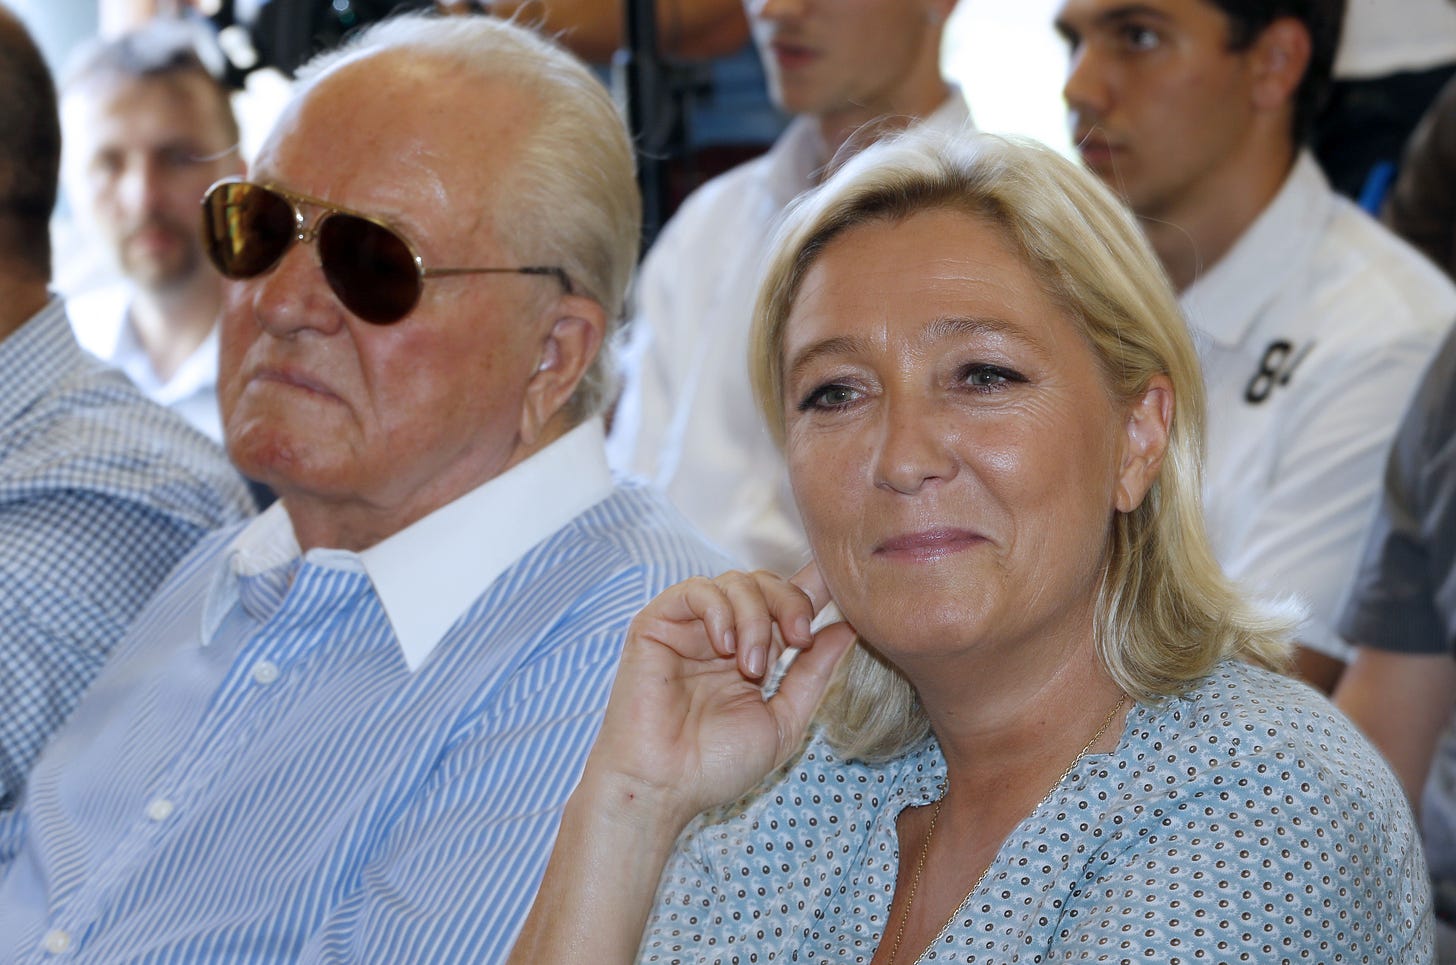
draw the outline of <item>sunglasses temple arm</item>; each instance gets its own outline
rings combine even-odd
[[[478,274],[522,274],[554,277],[560,284],[567,295],[575,293],[570,278],[563,268],[551,266],[528,266],[517,268],[433,268],[424,270],[421,275],[426,278]]]

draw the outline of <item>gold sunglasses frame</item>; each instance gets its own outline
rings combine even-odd
[[[423,293],[423,281],[432,278],[479,274],[519,274],[555,277],[566,295],[574,294],[574,287],[565,269],[558,266],[485,267],[455,267],[429,268],[409,237],[392,224],[380,218],[318,198],[241,177],[228,177],[215,182],[205,193],[202,200],[203,218],[208,219],[213,196],[218,190],[230,185],[242,185],[259,189],[285,200],[292,209],[295,221],[295,230],[292,238],[267,267],[252,275],[239,277],[257,277],[272,270],[295,242],[314,243],[321,227],[328,218],[337,215],[352,217],[376,226],[398,240],[410,256],[420,283],[414,302],[404,314],[393,320],[373,324],[392,324],[407,316]],[[304,213],[304,206],[320,210],[311,220]],[[204,224],[206,238],[210,239],[216,235]]]

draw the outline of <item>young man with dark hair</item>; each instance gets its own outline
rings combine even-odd
[[[1355,571],[1365,526],[1374,505],[1386,450],[1412,387],[1456,313],[1456,289],[1417,253],[1335,193],[1303,144],[1329,81],[1343,10],[1342,0],[1065,0],[1055,21],[1072,54],[1065,93],[1076,143],[1087,166],[1128,201],[1180,295],[1198,339],[1210,393],[1206,501],[1209,531],[1222,564],[1257,593],[1293,596],[1308,608],[1297,656],[1300,672],[1328,690],[1349,650],[1333,628],[1340,598]]]

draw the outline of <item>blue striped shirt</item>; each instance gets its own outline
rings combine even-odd
[[[60,725],[134,617],[177,562],[208,532],[250,516],[253,504],[242,481],[219,447],[143,395],[122,376],[84,354],[72,335],[61,300],[55,300],[0,343],[0,627],[0,809],[18,792],[45,739]]]
[[[315,550],[278,561],[264,551],[238,566],[236,533],[211,539],[181,567],[147,610],[36,769],[21,811],[0,823],[0,960],[116,962],[283,961],[488,962],[504,958],[540,880],[563,806],[600,723],[627,622],[650,598],[671,582],[724,565],[661,500],[642,489],[608,487],[607,495],[509,562],[440,634],[411,653],[392,623],[412,624],[395,577],[368,555]],[[436,538],[468,546],[477,534],[552,512],[536,486],[515,486],[513,499],[494,499],[490,519],[443,528]],[[416,559],[418,569],[437,573],[439,559]]]

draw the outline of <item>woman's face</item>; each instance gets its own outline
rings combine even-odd
[[[791,310],[784,338],[786,451],[793,488],[816,559],[841,610],[862,636],[908,672],[918,660],[981,647],[982,640],[1010,648],[1025,640],[1090,642],[1093,605],[1115,508],[1141,499],[1146,485],[1129,487],[1129,408],[1110,399],[1094,355],[1075,322],[1050,298],[996,230],[961,212],[938,210],[850,229],[829,244],[811,268]]]

